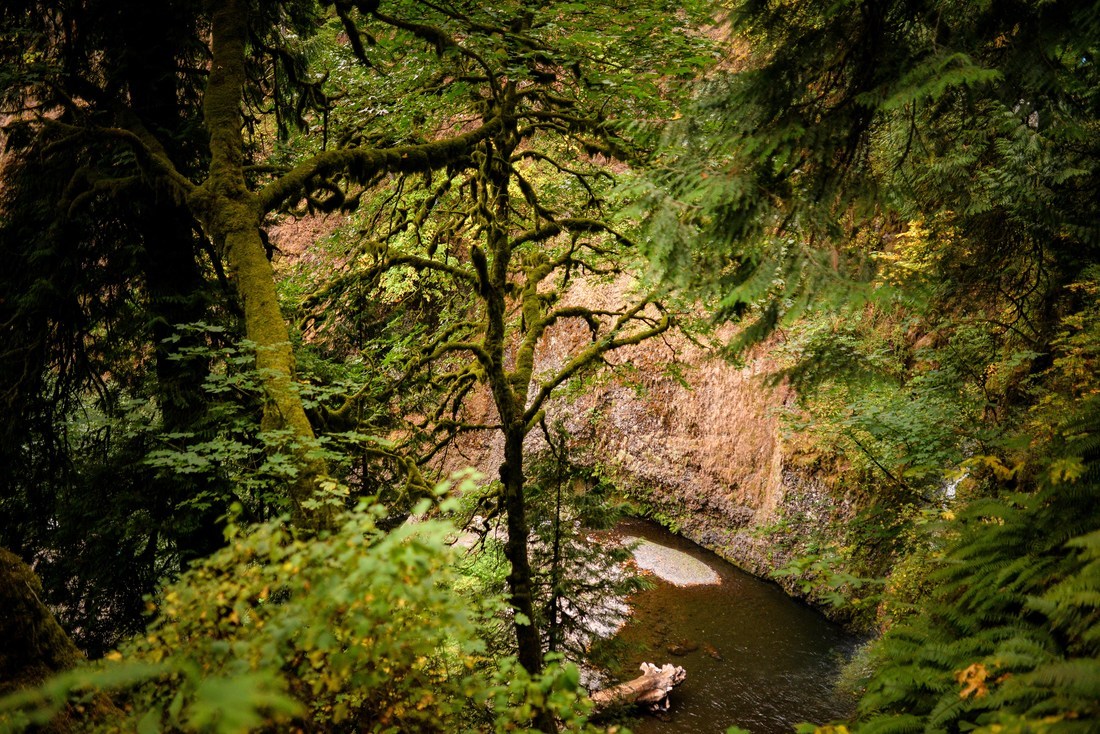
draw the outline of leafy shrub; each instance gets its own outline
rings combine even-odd
[[[86,729],[147,732],[346,731],[524,731],[537,708],[549,706],[570,728],[585,726],[576,668],[552,666],[542,678],[532,679],[510,660],[499,663],[486,659],[478,625],[504,606],[501,598],[482,594],[460,596],[456,589],[457,572],[443,539],[452,529],[443,523],[426,522],[381,533],[374,524],[381,510],[361,508],[347,515],[340,531],[318,538],[301,537],[276,522],[231,536],[229,545],[185,574],[153,600],[154,614],[145,635],[133,639],[94,668],[81,668],[34,691],[0,702],[0,730],[15,730],[48,719],[69,701],[90,712],[81,722]],[[110,713],[81,703],[109,688],[117,688]]]

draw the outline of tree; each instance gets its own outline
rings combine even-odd
[[[208,162],[193,171],[176,164],[162,131],[138,115],[133,87],[120,99],[94,79],[82,78],[79,72],[62,74],[63,89],[106,110],[105,119],[87,115],[87,107],[71,99],[35,99],[34,115],[26,124],[61,140],[53,149],[65,148],[70,156],[92,145],[106,146],[116,154],[116,171],[96,181],[93,190],[118,192],[123,186],[146,182],[162,196],[183,206],[213,245],[218,259],[224,259],[242,309],[245,336],[256,345],[257,365],[265,384],[264,426],[289,431],[302,468],[289,491],[298,521],[306,522],[308,503],[326,469],[308,450],[314,434],[293,384],[294,362],[287,330],[278,303],[261,227],[263,216],[293,199],[292,203],[338,174],[360,183],[385,171],[422,170],[443,166],[464,154],[469,147],[500,123],[490,119],[487,128],[434,141],[389,148],[356,146],[313,155],[261,187],[250,188],[245,171],[250,153],[245,138],[243,112],[251,90],[248,47],[251,40],[275,35],[285,13],[300,15],[294,20],[319,20],[294,3],[261,12],[242,2],[218,6],[210,16],[210,69],[202,96],[202,125],[208,141]],[[9,20],[14,25],[25,18],[18,15],[35,13],[79,24],[81,19],[66,17],[62,8],[19,7]],[[32,74],[15,80],[27,83],[30,90],[41,90]],[[322,507],[311,521],[323,527],[328,513]],[[52,103],[67,104],[62,115]],[[187,6],[194,20],[196,8]]]
[[[542,668],[542,653],[531,604],[524,497],[523,442],[553,390],[610,351],[665,331],[672,319],[645,295],[621,307],[603,310],[555,303],[576,271],[620,269],[618,249],[630,242],[598,214],[606,196],[599,165],[613,156],[632,157],[615,116],[652,114],[668,72],[684,76],[708,61],[700,37],[660,34],[668,10],[626,19],[619,7],[546,6],[535,11],[519,5],[485,11],[420,3],[331,3],[352,55],[369,69],[378,46],[389,52],[411,43],[432,49],[439,57],[433,77],[411,87],[415,128],[389,129],[348,118],[329,96],[287,34],[309,40],[324,26],[326,16],[310,3],[255,4],[233,0],[203,10],[185,2],[176,7],[185,19],[168,46],[161,81],[176,75],[201,79],[202,92],[175,111],[185,119],[189,113],[202,132],[198,155],[179,156],[171,132],[141,102],[143,86],[126,75],[119,80],[106,73],[128,50],[93,35],[80,67],[53,40],[55,22],[84,31],[83,9],[37,2],[18,5],[4,20],[9,28],[33,27],[40,42],[34,54],[17,45],[8,51],[23,64],[38,54],[57,63],[57,69],[20,68],[12,87],[22,93],[21,144],[58,160],[87,159],[97,150],[95,174],[78,176],[64,186],[80,193],[70,210],[90,201],[123,199],[130,186],[151,190],[180,226],[197,227],[212,271],[231,284],[264,391],[262,428],[283,433],[297,463],[289,491],[295,522],[323,529],[332,523],[332,507],[314,495],[327,481],[328,467],[316,449],[316,435],[297,386],[291,336],[279,306],[264,228],[267,216],[288,209],[354,209],[367,189],[403,186],[407,176],[445,170],[441,200],[458,207],[453,216],[416,223],[460,236],[454,253],[380,253],[378,270],[404,265],[440,272],[476,289],[483,314],[430,343],[410,372],[462,353],[474,358],[440,387],[456,399],[477,379],[488,385],[496,402],[508,457],[502,468],[503,500],[511,529],[509,552],[521,663],[533,673]],[[563,319],[582,319],[592,327],[593,342],[555,375],[533,375],[534,346],[550,326]],[[288,117],[322,122],[324,135],[299,141],[306,151],[262,164],[261,135],[270,101],[278,145],[292,142]],[[567,181],[562,195],[544,196],[527,179],[540,169]],[[519,360],[509,365],[513,298],[521,311]],[[422,98],[442,95],[452,104],[429,115]],[[208,68],[186,68],[192,50],[209,56]],[[431,427],[451,436],[461,426],[441,421]],[[343,134],[335,148],[328,145],[329,125]],[[550,149],[529,145],[558,136]],[[108,2],[93,12],[116,8]]]
[[[79,143],[57,128],[47,129],[33,142],[25,108],[54,110],[60,120],[104,121],[103,99],[128,98],[135,113],[160,133],[178,166],[192,172],[200,162],[196,130],[189,115],[199,94],[195,77],[178,71],[197,62],[187,34],[198,33],[182,2],[152,9],[144,3],[83,4],[8,3],[0,13],[3,25],[3,101],[8,117],[0,244],[7,267],[2,274],[3,405],[10,418],[0,430],[0,453],[7,468],[2,481],[0,537],[25,559],[36,558],[51,601],[66,608],[66,623],[80,629],[79,644],[100,655],[124,632],[139,627],[146,593],[179,564],[209,553],[222,542],[217,513],[189,512],[179,505],[213,487],[177,478],[157,480],[141,462],[148,438],[92,426],[100,416],[118,416],[138,394],[155,402],[164,430],[182,430],[204,413],[206,362],[203,358],[173,359],[164,341],[178,324],[212,317],[220,305],[217,291],[206,283],[201,243],[185,209],[119,171],[118,152]],[[149,25],[170,18],[169,33],[149,34]],[[95,86],[103,91],[94,103],[86,89]],[[80,32],[55,33],[56,28],[76,26]],[[80,111],[65,103],[80,98]]]
[[[671,67],[684,67],[683,53],[695,49],[695,65],[705,42],[655,36],[656,21],[626,20],[617,9],[591,3],[584,13],[573,18],[551,5],[537,12],[508,7],[511,22],[500,24],[499,8],[477,11],[435,6],[414,23],[375,11],[375,18],[456,54],[438,74],[429,75],[434,93],[446,101],[459,89],[476,102],[457,107],[486,134],[468,147],[468,160],[433,176],[404,176],[381,197],[363,230],[370,239],[355,246],[356,264],[307,299],[309,326],[339,316],[340,296],[365,282],[370,287],[392,270],[434,285],[446,293],[469,293],[400,367],[399,377],[381,397],[401,394],[428,395],[414,438],[383,453],[405,455],[419,467],[428,463],[459,434],[472,431],[499,431],[504,447],[499,500],[507,525],[506,555],[511,568],[508,580],[520,663],[532,674],[542,669],[542,640],[537,622],[529,554],[524,442],[543,420],[549,396],[570,379],[602,364],[607,353],[665,333],[674,323],[665,307],[643,291],[605,309],[567,302],[569,285],[580,276],[613,277],[631,271],[632,242],[612,224],[612,178],[604,164],[613,157],[640,162],[643,153],[620,120],[667,109],[655,81]],[[548,375],[535,374],[535,348],[553,325],[568,320],[582,321],[590,329],[591,341]],[[464,401],[477,385],[490,392],[497,419],[488,425],[463,418]],[[592,47],[592,22],[599,23],[601,59]],[[638,49],[647,50],[650,68],[636,66]],[[352,400],[332,417],[351,414]]]
[[[1095,256],[1094,203],[1087,194],[1096,175],[1094,146],[1085,139],[1095,114],[1093,45],[1096,20],[1087,9],[1069,3],[1023,4],[974,12],[937,3],[851,3],[842,9],[745,1],[734,10],[732,32],[744,42],[736,73],[715,74],[696,111],[670,132],[665,170],[652,199],[656,257],[670,275],[719,296],[719,315],[740,315],[760,300],[757,337],[798,316],[809,301],[838,291],[829,284],[864,282],[875,272],[869,257],[889,258],[900,234],[917,222],[928,229],[927,281],[905,274],[912,286],[932,285],[946,306],[956,285],[1000,301],[1010,310],[1008,323],[1028,331],[1049,312],[1051,295]],[[684,247],[685,237],[701,236],[702,247]]]

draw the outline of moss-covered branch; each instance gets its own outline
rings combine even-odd
[[[575,233],[608,233],[614,235],[619,241],[629,244],[629,240],[618,233],[605,222],[596,219],[584,218],[562,218],[551,222],[541,227],[518,234],[512,238],[512,247],[516,248],[528,243],[544,242],[564,232]]]
[[[477,277],[475,273],[453,264],[430,258],[407,253],[392,253],[387,255],[386,259],[381,269],[387,270],[402,266],[408,266],[418,270],[431,270],[448,274],[462,281],[472,285],[477,285]]]
[[[651,325],[646,328],[624,334],[621,330],[639,319],[641,311],[648,305],[649,301],[642,301],[622,314],[611,331],[575,355],[559,370],[540,384],[538,390],[529,403],[524,415],[525,422],[529,430],[536,426],[542,406],[556,388],[582,370],[595,364],[611,351],[631,345],[635,345],[668,331],[673,325],[673,320],[670,314],[658,304],[654,304],[660,314],[658,318],[645,320]]]
[[[452,50],[476,63],[485,73],[487,82],[495,97],[500,95],[501,89],[495,70],[482,55],[460,43],[456,39],[439,27],[425,23],[398,18],[382,12],[375,6],[371,13],[373,17],[390,26],[404,30],[433,45],[437,53],[441,55],[448,50]]]
[[[569,175],[581,185],[588,192],[590,202],[597,202],[599,198],[593,189],[589,179],[603,178],[613,185],[616,178],[609,172],[601,168],[590,171],[582,171],[576,168],[568,166],[560,162],[554,157],[537,150],[525,150],[512,157],[514,162],[521,160],[532,160],[545,162],[552,166],[558,171]]]
[[[310,190],[309,183],[319,178],[333,178],[342,174],[357,183],[366,183],[379,172],[402,173],[421,172],[445,167],[467,157],[474,146],[500,127],[500,118],[490,118],[476,129],[453,137],[427,143],[387,148],[348,148],[325,151],[304,161],[260,190],[257,195],[257,208],[264,213],[276,210],[293,198],[302,198]]]
[[[130,148],[147,179],[154,184],[168,189],[174,198],[181,201],[185,200],[196,187],[186,176],[179,172],[158,140],[142,128],[137,132],[119,127],[80,127],[54,120],[45,120],[44,125],[70,134],[63,140],[69,144],[78,143],[90,143],[98,140],[123,142]]]

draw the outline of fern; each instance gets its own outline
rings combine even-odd
[[[1068,494],[1061,485],[1045,482],[1028,491],[976,502],[960,514],[957,540],[937,578],[936,592],[909,624],[888,632],[878,644],[881,667],[869,682],[858,716],[861,731],[873,731],[899,713],[921,716],[926,731],[993,726],[1029,726],[1036,721],[1053,731],[1089,730],[1100,722],[1100,515],[1097,501],[1100,484],[1081,482]],[[1092,397],[1064,422],[1048,462],[1068,454],[1080,456],[1090,469],[1100,460],[1094,438],[1100,430],[1100,398]],[[1066,528],[1089,528],[1065,542]]]

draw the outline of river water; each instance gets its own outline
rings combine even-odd
[[[719,572],[721,585],[677,587],[661,582],[631,599],[635,614],[615,640],[625,646],[618,656],[623,665],[617,672],[624,679],[635,677],[641,661],[678,664],[687,670],[687,679],[672,692],[669,713],[628,720],[627,725],[638,734],[720,734],[735,725],[757,734],[789,732],[800,722],[824,723],[851,713],[852,699],[834,691],[839,669],[854,651],[859,641],[806,605],[790,599],[778,586],[747,574],[700,547],[647,522],[631,520],[619,526],[619,533],[639,537],[689,553]]]

